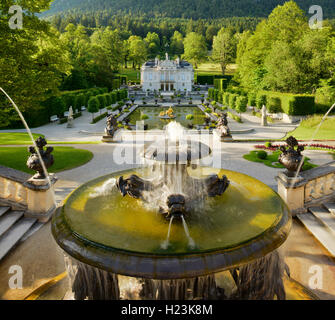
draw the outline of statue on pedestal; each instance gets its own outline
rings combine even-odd
[[[261,124],[262,126],[266,126],[268,125],[267,120],[267,109],[265,105],[264,104],[261,110]]]
[[[69,110],[69,113],[67,123],[67,128],[73,128],[73,119],[74,121],[73,114],[73,110],[72,105]]]
[[[37,172],[34,176],[33,179],[45,179],[46,177],[43,167],[35,147],[31,145],[28,149],[28,150],[31,154],[27,161],[27,167]],[[53,164],[54,162],[54,158],[52,154],[50,154],[54,151],[53,147],[47,147],[45,151],[44,148],[47,144],[46,140],[44,138],[40,137],[35,141],[35,142],[42,159],[44,163],[44,165],[46,169],[50,168]]]
[[[107,118],[107,125],[105,130],[106,136],[111,137],[113,137],[115,133],[117,130],[118,126],[117,117],[114,115],[112,115]]]
[[[229,129],[228,124],[227,114],[225,113],[224,113],[220,115],[217,126],[217,132],[219,133],[221,140],[221,141],[232,140],[232,136]]]
[[[289,177],[293,177],[299,173],[298,170],[300,170],[302,166],[303,154],[302,156],[301,152],[304,151],[304,146],[299,145],[298,141],[292,136],[291,136],[286,140],[287,146],[288,147],[282,146],[280,148],[282,154],[279,156],[278,161],[280,163],[287,169],[286,174]]]

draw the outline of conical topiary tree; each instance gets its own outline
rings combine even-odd
[[[88,102],[88,110],[91,114],[92,112],[92,122],[94,119],[94,113],[98,112],[99,110],[99,105],[100,107],[99,100],[95,97],[91,97]]]

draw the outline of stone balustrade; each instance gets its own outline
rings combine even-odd
[[[276,178],[278,185],[278,192],[283,199],[287,204],[293,215],[300,213],[306,212],[307,208],[310,206],[324,202],[335,198],[335,160],[319,167],[300,173],[297,179],[287,177],[284,173],[280,173]]]
[[[56,208],[54,197],[54,192],[53,187],[57,180],[57,179],[54,175],[50,175],[51,186],[49,185],[49,181],[44,179],[42,180],[38,180],[32,179],[30,175],[26,173],[17,170],[2,166],[0,166],[0,205],[9,206],[14,210],[25,211],[25,216],[37,218],[41,222],[47,222]]]

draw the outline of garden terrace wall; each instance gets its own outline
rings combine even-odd
[[[293,214],[302,213],[306,212],[308,207],[326,202],[335,197],[335,161],[330,162],[330,163],[299,173],[300,178],[292,186],[292,181],[288,179],[284,173],[280,173],[276,178],[278,185],[278,192],[286,203]]]

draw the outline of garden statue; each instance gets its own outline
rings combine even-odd
[[[261,124],[262,126],[266,126],[268,125],[267,120],[267,109],[265,105],[264,104],[261,110]]]
[[[228,124],[227,114],[225,113],[224,113],[220,115],[217,126],[217,132],[219,133],[221,141],[233,140],[232,139],[232,138]]]
[[[304,147],[303,146],[299,146],[298,141],[292,136],[290,136],[286,141],[288,148],[284,146],[281,146],[280,149],[282,153],[279,157],[278,162],[282,164],[287,170],[286,175],[289,177],[294,177],[298,172],[303,156],[301,153],[304,149]]]
[[[174,115],[174,111],[172,107],[171,107],[167,110],[169,111],[163,111],[159,114],[159,118],[162,119],[174,119],[177,117]]]
[[[112,115],[107,118],[107,125],[105,131],[106,135],[110,137],[113,137],[116,131],[118,126],[117,119],[115,115]]]
[[[73,114],[73,110],[72,105],[69,110],[69,112],[67,122],[67,128],[73,128],[73,119],[74,121]]]
[[[28,159],[27,162],[27,167],[37,172],[33,177],[33,179],[45,179],[46,177],[44,170],[37,152],[35,147],[31,145],[28,149],[28,150],[31,154]],[[40,154],[43,161],[46,169],[50,168],[54,163],[54,158],[52,154],[50,154],[54,151],[53,147],[47,147],[45,151],[44,148],[47,144],[47,142],[44,138],[40,137],[35,141],[35,142]]]

